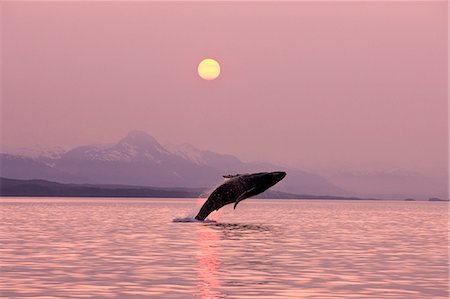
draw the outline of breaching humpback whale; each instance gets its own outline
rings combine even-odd
[[[202,221],[206,219],[207,216],[215,210],[218,210],[227,204],[234,203],[234,209],[240,201],[263,192],[280,181],[286,176],[286,172],[262,172],[260,173],[229,175],[223,177],[229,179],[212,192],[195,217],[195,219]]]

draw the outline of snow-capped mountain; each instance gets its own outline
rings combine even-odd
[[[47,148],[48,147],[43,147],[39,145],[36,146],[32,148],[30,147],[26,147],[10,148],[6,149],[4,153],[8,153],[18,155],[34,158],[38,158],[59,159],[66,151],[64,148],[59,146]]]
[[[143,132],[137,131],[132,131],[124,138],[115,144],[97,145],[84,146],[78,147],[66,153],[62,158],[84,159],[94,161],[120,161],[124,162],[139,161],[151,161],[160,164],[172,154],[163,147],[151,136]]]
[[[234,156],[225,154],[220,154],[206,150],[200,150],[189,144],[183,144],[178,146],[171,144],[165,146],[170,152],[183,158],[191,161],[199,165],[206,165],[221,170],[223,174],[249,173],[254,172],[280,170],[285,171],[289,174],[284,180],[277,184],[276,189],[288,192],[293,192],[303,194],[315,194],[326,195],[330,194],[337,195],[348,195],[348,192],[332,184],[324,178],[318,175],[297,169],[282,167],[269,163],[244,163]]]
[[[46,148],[39,145],[33,148],[28,147],[10,148],[5,150],[5,153],[10,153],[11,155],[15,155],[32,158],[35,160],[42,162],[50,167],[54,167],[54,161],[60,159],[66,151],[63,147],[56,147]]]
[[[96,146],[81,146],[67,152],[55,163],[55,168],[80,176],[88,178],[96,183],[109,184],[123,184],[168,187],[202,187],[212,182],[211,177],[219,177],[219,171],[211,167],[200,165],[173,154],[168,151],[156,141],[153,137],[146,133],[138,131],[132,131],[124,138],[115,144]]]
[[[27,158],[43,168],[46,172],[53,171],[52,180],[59,182],[68,182],[67,175],[77,178],[76,182],[104,184],[118,184],[165,187],[212,187],[223,181],[222,175],[229,174],[265,171],[284,170],[288,172],[288,176],[277,186],[279,190],[304,194],[332,195],[346,195],[344,191],[330,183],[324,178],[314,174],[294,169],[288,169],[265,163],[244,163],[234,156],[215,153],[210,151],[200,150],[189,144],[162,146],[157,140],[147,133],[138,131],[132,131],[125,137],[114,144],[81,146],[61,154],[59,158],[52,160],[51,167],[42,162],[42,157]],[[21,172],[11,172],[15,166],[10,163],[3,163],[4,177],[15,178],[49,179],[48,174],[44,176],[37,171],[29,172],[24,164],[17,168]],[[58,174],[66,174],[58,179]],[[28,173],[24,178],[23,173]]]
[[[224,171],[225,172],[242,172],[244,167],[244,163],[234,156],[225,154],[221,154],[206,150],[201,150],[188,143],[185,143],[180,145],[169,144],[165,145],[166,149],[173,154],[190,161],[199,165],[207,165]]]

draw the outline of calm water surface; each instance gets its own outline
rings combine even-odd
[[[185,223],[173,222],[174,218],[192,215],[198,199],[47,199],[1,198],[0,296],[15,298],[23,297],[44,298],[110,297],[131,298],[407,298],[448,298],[448,203],[433,202],[260,200],[254,199],[241,202],[235,211],[228,207],[215,216],[217,223]]]

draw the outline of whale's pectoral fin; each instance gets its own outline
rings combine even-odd
[[[248,190],[242,194],[236,199],[233,209],[235,209],[238,203],[243,200],[249,197],[249,193],[250,195],[251,193],[255,188],[252,188]]]

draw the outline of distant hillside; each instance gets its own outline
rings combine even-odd
[[[14,196],[59,197],[176,197],[197,197],[205,190],[201,189],[191,189],[185,188],[181,189],[169,189],[133,186],[97,185],[81,184],[67,184],[59,183],[43,180],[21,180],[4,178],[0,178],[0,196]]]
[[[60,197],[129,197],[162,198],[189,198],[206,197],[211,190],[206,188],[163,188],[140,186],[112,185],[71,184],[65,184],[42,180],[23,180],[4,178],[0,178],[0,196]],[[360,199],[358,198],[350,198],[334,196],[301,195],[269,190],[255,197],[257,198],[304,199]]]
[[[68,183],[89,183],[88,179],[71,174],[46,164],[34,158],[23,156],[7,154],[0,154],[0,176],[19,179],[40,179]]]

